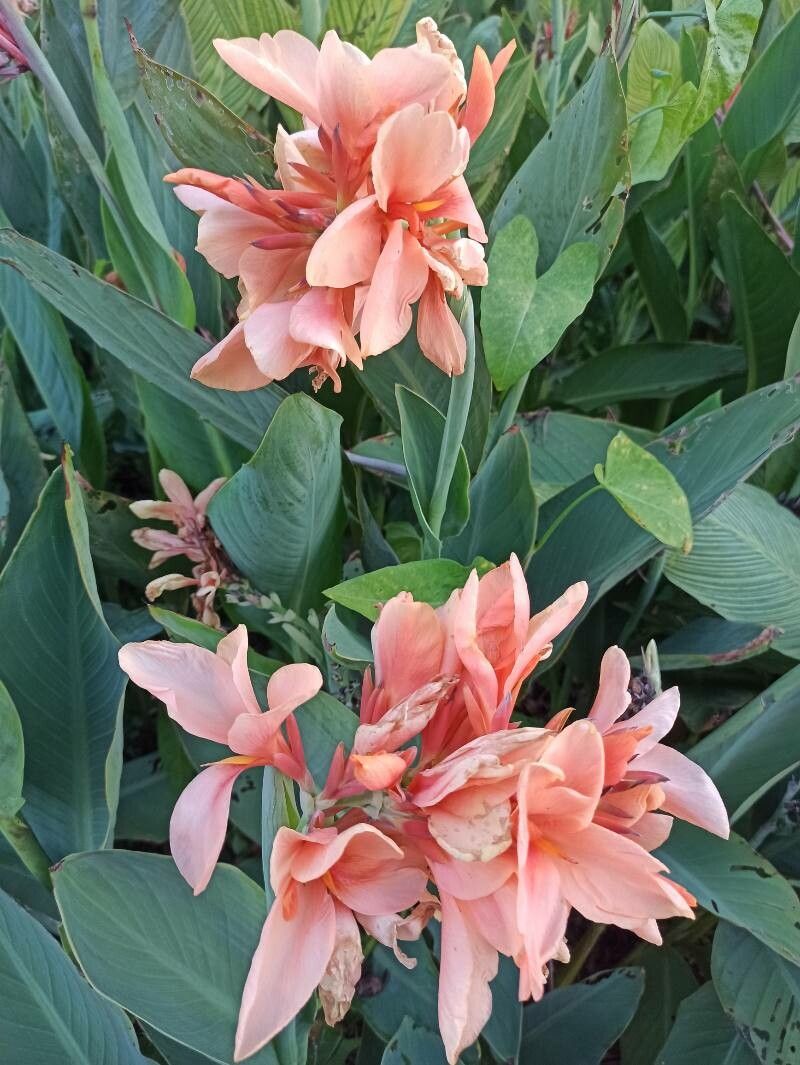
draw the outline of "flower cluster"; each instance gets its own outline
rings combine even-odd
[[[273,765],[302,788],[303,830],[280,828],[271,853],[270,880],[275,894],[243,993],[235,1050],[237,1062],[254,1053],[280,1032],[317,989],[329,1024],[340,1020],[350,1006],[362,966],[361,930],[392,949],[402,964],[413,967],[400,944],[417,938],[432,916],[441,920],[439,1026],[450,1063],[475,1040],[491,1014],[491,984],[502,953],[518,964],[520,1000],[544,994],[548,962],[567,959],[566,922],[572,907],[590,921],[614,924],[658,944],[658,919],[692,915],[693,897],[666,876],[667,867],[650,853],[667,839],[674,815],[726,837],[729,823],[720,796],[702,769],[662,742],[678,712],[678,692],[671,688],[628,717],[630,669],[623,651],[613,646],[603,657],[597,696],[586,718],[568,724],[569,710],[560,711],[544,728],[518,726],[509,720],[521,685],[586,602],[586,584],[573,585],[558,601],[532,617],[523,571],[514,556],[479,579],[475,571],[439,610],[401,593],[383,606],[372,635],[375,668],[364,676],[359,724],[350,752],[339,745],[322,788],[310,776],[293,710],[318,693],[323,679],[313,665],[284,665],[269,680],[265,713],[258,706],[246,666],[247,636],[242,626],[220,641],[216,654],[193,646],[153,642],[125,646],[121,664],[134,681],[165,701],[170,715],[188,731],[227,745],[232,755],[202,771],[181,795],[172,817],[171,848],[180,870],[197,893],[207,886],[223,842],[233,781],[250,765]]]
[[[4,15],[0,11],[0,84],[12,80],[30,69],[27,57],[18,43]],[[17,0],[17,7],[21,14],[30,15],[36,11],[38,5],[32,0]]]
[[[292,30],[214,43],[223,60],[250,83],[303,115],[303,130],[291,135],[279,126],[274,150],[278,188],[266,188],[250,177],[235,179],[196,169],[184,169],[167,176],[183,203],[200,214],[197,249],[225,277],[238,276],[241,296],[236,327],[194,366],[193,376],[209,386],[234,390],[254,389],[306,366],[314,372],[316,388],[330,376],[337,392],[341,386],[338,369],[348,362],[361,369],[364,359],[393,347],[410,331],[413,305],[418,302],[417,335],[422,353],[448,374],[463,372],[466,352],[465,337],[445,298],[462,296],[465,285],[484,285],[488,279],[482,244],[488,238],[463,176],[472,144],[487,125],[494,105],[495,85],[515,48],[513,41],[490,63],[482,48],[476,47],[469,84],[452,42],[426,17],[417,24],[417,42],[407,48],[385,48],[371,59],[329,30],[319,48]]]
[[[207,522],[206,511],[213,496],[225,482],[226,478],[217,478],[194,498],[180,476],[172,471],[163,468],[158,476],[167,501],[143,500],[132,503],[129,507],[136,517],[147,520],[157,519],[172,523],[177,528],[174,534],[164,529],[147,527],[132,530],[132,538],[140,547],[153,552],[149,568],[156,568],[168,559],[185,555],[193,564],[191,577],[178,573],[167,574],[150,581],[145,590],[148,600],[153,601],[166,591],[187,587],[195,587],[191,602],[198,618],[206,624],[216,628],[220,628],[220,620],[214,608],[214,599],[217,591],[231,576],[230,566],[218,541]]]

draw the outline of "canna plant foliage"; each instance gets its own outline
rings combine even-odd
[[[650,10],[630,0],[538,3],[146,0],[0,0],[0,1059],[20,1065],[228,1065],[506,1064],[785,1065],[800,1060],[800,450],[800,11],[793,0],[709,0]]]

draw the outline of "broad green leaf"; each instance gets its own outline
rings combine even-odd
[[[757,1059],[732,1021],[723,1011],[712,982],[708,982],[681,1003],[676,1021],[656,1061],[656,1065],[756,1065]]]
[[[746,929],[760,941],[794,964],[800,963],[800,903],[788,882],[742,838],[733,832],[727,841],[711,835],[687,823],[676,821],[668,840],[655,854],[669,870],[669,876],[693,894],[700,905],[722,919]]]
[[[134,372],[173,395],[247,449],[255,449],[285,392],[277,384],[245,394],[211,389],[189,379],[190,368],[208,349],[207,342],[146,304],[95,277],[72,262],[10,230],[1,230],[0,235],[0,262],[10,263],[25,276],[35,289],[60,311],[88,333],[99,346]]]
[[[742,86],[725,118],[721,131],[723,142],[739,164],[747,181],[755,176],[757,168],[753,166],[758,150],[782,134],[800,107],[800,80],[795,75],[796,60],[800,50],[800,10],[798,10],[772,39],[743,80]]]
[[[102,480],[103,459],[102,436],[89,396],[85,375],[73,353],[65,326],[59,314],[35,292],[17,272],[9,267],[0,267],[0,318],[4,319],[40,395],[53,419],[60,439],[67,442],[81,457],[87,475]]]
[[[378,944],[369,956],[368,973],[379,981],[380,992],[359,1000],[360,1009],[368,1025],[380,1037],[388,1042],[406,1018],[432,1032],[439,1032],[437,1010],[438,988],[438,971],[431,952],[424,938],[403,944],[403,951],[418,962],[413,970],[409,970],[399,963],[392,952]]]
[[[438,463],[446,429],[446,420],[433,405],[420,396],[399,385],[397,385],[397,401],[400,415],[403,452],[414,506],[421,527],[433,533],[429,524],[436,480]],[[464,449],[460,446],[441,525],[441,537],[457,535],[464,526],[469,516],[469,469]]]
[[[264,892],[244,874],[229,866],[218,867],[207,889],[196,899],[169,857],[118,850],[69,856],[53,875],[55,894],[71,947],[92,985],[108,998],[174,1040],[207,1055],[212,1061],[228,1065],[232,1060],[235,1027],[244,983],[265,915]],[[249,1060],[255,1065],[275,1065],[277,1059],[271,1044]]]
[[[531,1065],[535,1062],[557,1062],[562,1065],[599,1065],[609,1048],[615,1043],[632,1019],[644,990],[644,974],[640,968],[620,968],[597,973],[583,982],[550,991],[538,1002],[530,1004],[523,1009],[523,1033],[520,1054],[521,1065]]]
[[[503,226],[494,239],[489,261],[489,283],[481,300],[481,328],[487,364],[496,388],[504,390],[512,386],[551,352],[569,324],[583,311],[592,294],[598,263],[598,254],[595,245],[584,242],[572,244],[563,251],[546,273],[537,278],[538,240],[532,224],[525,215],[519,215]]]
[[[673,95],[663,103],[653,105],[656,109],[652,111],[642,112],[631,122],[632,136],[630,151],[630,161],[633,186],[648,182],[659,181],[664,178],[687,139],[685,124],[687,116],[696,99],[696,87],[690,82],[684,82]]]
[[[0,566],[5,561],[18,539],[33,510],[46,477],[38,446],[25,413],[18,399],[8,367],[0,359],[0,469],[8,494],[8,505],[3,528],[4,536],[0,545]]]
[[[620,428],[620,424],[603,419],[584,417],[570,413],[545,409],[531,414],[519,415],[516,422],[527,439],[531,462],[531,474],[535,492],[540,505],[566,488],[592,473],[596,463],[604,458],[610,443]],[[625,425],[625,432],[639,443],[647,443],[653,437],[648,431]]]
[[[672,95],[680,85],[682,78],[679,48],[677,41],[653,19],[638,23],[634,43],[626,67],[626,97],[629,113],[634,115]]]
[[[800,711],[800,664],[787,673],[721,725],[698,742],[690,751],[690,756],[711,775],[734,821],[745,812],[775,783],[795,770],[800,763],[800,738],[796,724]]]
[[[624,1065],[651,1065],[658,1060],[658,1054],[673,1025],[680,1005],[697,987],[697,982],[688,963],[674,948],[644,945],[634,953],[633,961],[644,969],[644,991],[637,1011],[621,1039],[622,1058]]]
[[[609,445],[604,466],[595,466],[595,475],[598,481],[616,500],[631,519],[664,544],[689,552],[692,542],[692,519],[686,494],[674,476],[653,454],[636,444],[621,430]]]
[[[169,838],[169,819],[178,794],[167,773],[160,767],[158,754],[148,754],[126,761],[123,766],[120,787],[119,803],[114,836],[118,840],[145,841],[162,844]]]
[[[446,1065],[446,1057],[441,1038],[438,1034],[414,1023],[410,1018],[406,1017],[396,1032],[389,1041],[381,1059],[381,1065],[407,1065],[412,1062],[416,1065]]]
[[[453,590],[464,585],[469,576],[470,568],[448,559],[433,559],[406,563],[373,571],[348,580],[325,590],[325,596],[373,621],[377,619],[380,606],[401,591],[407,591],[417,600],[438,606],[445,602]]]
[[[125,24],[126,19],[130,21],[136,32],[143,48],[160,53],[169,45],[172,37],[184,30],[179,0],[106,0],[99,7],[99,17],[103,56],[108,74],[117,95],[123,107],[128,108],[133,101],[140,86],[140,79],[135,57],[132,53],[130,40]]]
[[[792,329],[800,311],[800,275],[794,270],[785,256],[732,191],[722,196],[722,216],[719,226],[719,241],[721,261],[725,279],[730,289],[737,335],[747,355],[749,389],[778,380],[783,376],[787,348]]]
[[[336,746],[341,742],[350,748],[358,722],[357,716],[326,692],[321,692],[295,712],[295,717],[303,740],[306,760],[312,775],[322,787]],[[151,612],[172,639],[182,642],[190,642],[214,651],[224,633],[170,611],[151,607]],[[248,650],[248,664],[256,693],[265,691],[265,682],[283,663]]]
[[[606,263],[620,232],[623,213],[618,187],[627,183],[627,120],[625,100],[613,55],[609,49],[596,59],[592,72],[554,122],[550,133],[541,140],[508,185],[494,213],[491,229],[492,238],[516,215],[526,215],[535,226],[539,242],[539,270],[546,272],[570,244],[589,241],[598,246],[600,263]]]
[[[256,453],[215,496],[208,510],[213,529],[237,568],[263,593],[277,593],[285,606],[301,611],[320,603],[322,589],[340,574],[343,520],[341,500],[341,456],[339,446],[340,415],[300,394],[288,397],[278,409]]]
[[[498,973],[491,984],[492,998],[492,1013],[481,1035],[488,1044],[497,1061],[514,1064],[518,1061],[522,1034],[523,1006],[518,997],[519,971],[511,958],[500,955]]]
[[[706,0],[705,7],[709,30],[696,98],[684,121],[684,133],[687,137],[702,127],[728,98],[740,81],[745,70],[762,10],[761,0],[723,0],[717,5],[711,0]]]
[[[647,445],[647,449],[672,472],[688,497],[694,523],[703,518],[721,498],[759,467],[769,455],[788,442],[800,424],[800,381],[791,380],[764,388],[707,414]],[[595,493],[562,518],[559,528],[535,554],[526,572],[536,610],[553,601],[572,582],[586,579],[590,585],[588,607],[660,549],[658,541],[630,520],[606,493]],[[587,477],[539,509],[539,536],[579,497],[593,485]],[[592,536],[586,536],[586,528],[592,528]]]
[[[593,357],[559,380],[548,390],[547,398],[587,411],[606,408],[610,404],[632,399],[670,399],[696,387],[715,384],[722,379],[743,374],[745,369],[744,353],[739,346],[689,342],[682,344],[659,343],[651,341],[610,349]]]
[[[703,617],[694,620],[684,627],[669,635],[658,643],[659,662],[662,670],[679,670],[731,665],[748,659],[762,653],[771,647],[780,634],[780,630],[773,627],[763,628],[759,625],[731,622],[719,618]]]
[[[31,916],[0,890],[0,981],[4,989],[0,1002],[0,1054],[3,1060],[38,1065],[52,1062],[61,1065],[86,1065],[89,1061],[108,1065],[145,1065],[148,1061],[139,1051],[133,1028],[124,1013],[94,991],[81,976],[55,939]]]
[[[353,617],[352,612],[343,607],[339,608],[343,617],[338,613],[336,606],[332,605],[326,616],[322,632],[323,644],[327,653],[337,661],[351,669],[362,670],[374,660],[370,638],[348,623],[345,618],[348,614]]]
[[[776,627],[783,632],[775,642],[776,649],[794,658],[800,658],[800,520],[765,491],[752,485],[741,485],[696,527],[694,547],[689,555],[668,554],[665,572],[670,581],[729,620],[754,623],[764,627]]]
[[[66,504],[64,474],[56,468],[42,493],[37,508],[0,577],[0,625],[5,634],[0,676],[18,710],[23,730],[26,755],[24,790],[26,818],[48,855],[54,860],[69,852],[103,846],[112,828],[115,814],[120,765],[120,717],[125,678],[117,662],[118,644],[103,618],[91,567],[81,493],[67,464]]]
[[[677,343],[688,340],[688,323],[681,292],[681,284],[676,265],[660,237],[648,221],[643,212],[639,210],[629,219],[626,232],[640,283],[658,341]]]
[[[169,146],[183,166],[198,167],[227,176],[242,177],[249,174],[270,185],[274,172],[271,141],[232,112],[207,89],[190,78],[153,60],[132,38],[132,43],[143,85],[158,128]]]
[[[26,145],[0,113],[0,153],[3,159],[3,166],[0,172],[0,212],[5,213],[14,227],[33,239],[46,241],[48,237],[48,200],[46,186],[46,175],[39,172],[34,161],[26,150]]]
[[[800,966],[788,962],[766,947],[746,931],[721,921],[714,938],[712,956],[712,972],[714,984],[723,1008],[752,1045],[759,1061],[766,1065],[783,1065],[797,1058],[800,1048]]]
[[[10,843],[0,833],[0,888],[13,898],[30,913],[34,915],[44,915],[58,921],[58,912],[51,892],[25,866]]]
[[[411,4],[411,0],[328,0],[326,24],[328,28],[337,30],[341,38],[354,44],[370,56],[379,50],[393,43],[402,25]]]
[[[13,817],[24,803],[23,792],[24,768],[24,743],[21,722],[16,708],[4,684],[0,683],[0,817]]]
[[[532,548],[536,527],[537,505],[530,473],[530,457],[525,437],[515,426],[500,438],[473,480],[469,489],[470,511],[469,518],[461,533],[444,543],[444,554],[466,565],[479,556],[497,564],[505,562],[513,552],[524,562]]]
[[[296,10],[284,0],[217,0],[213,4],[203,0],[182,0],[182,8],[189,34],[198,80],[234,111],[242,113],[247,106],[260,107],[265,99],[263,94],[233,72],[219,57],[212,44],[215,38],[232,39],[243,37],[257,38],[263,33],[273,34],[281,29],[296,29],[298,22]]]

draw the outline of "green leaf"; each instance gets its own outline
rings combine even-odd
[[[421,527],[434,535],[429,523],[436,481],[438,463],[446,428],[446,420],[434,406],[420,396],[399,385],[397,389],[397,402],[400,414],[401,434],[405,464],[408,471],[412,499]],[[469,468],[463,447],[459,447],[455,468],[448,495],[441,528],[441,536],[454,536],[464,527],[469,515]]]
[[[771,40],[747,74],[721,128],[722,139],[731,154],[740,165],[745,180],[752,180],[758,168],[753,166],[759,150],[784,132],[800,106],[800,79],[793,75],[797,56],[800,51],[800,10],[798,10]]]
[[[469,518],[461,533],[444,544],[444,554],[466,565],[478,556],[497,564],[505,563],[513,551],[524,563],[532,547],[536,529],[537,505],[530,473],[530,457],[524,435],[513,426],[499,440],[471,483],[469,490],[470,510]]]
[[[693,894],[700,905],[717,916],[747,930],[764,944],[794,964],[800,963],[800,903],[788,882],[742,838],[733,832],[727,841],[711,835],[687,823],[676,821],[667,843],[654,853],[669,869],[669,876]]]
[[[787,348],[792,329],[800,311],[800,276],[792,267],[787,259],[732,191],[722,196],[722,216],[719,226],[720,255],[725,279],[728,283],[733,304],[736,332],[748,356],[748,389],[778,380],[783,376]]]
[[[587,411],[603,409],[611,404],[633,399],[670,399],[699,386],[715,384],[722,379],[743,374],[745,369],[744,353],[739,346],[691,342],[675,344],[655,342],[644,342],[615,348],[599,353],[556,382],[548,391],[547,398]]]
[[[326,616],[322,632],[323,645],[327,653],[338,662],[354,670],[363,671],[373,660],[373,653],[369,636],[347,623],[338,613],[335,605],[332,605]],[[340,608],[342,615],[353,617],[352,613],[345,608]]]
[[[24,755],[24,745],[22,727],[17,710],[4,684],[0,683],[0,817],[13,817],[23,805]]]
[[[695,524],[724,496],[762,464],[767,457],[789,440],[800,425],[800,380],[793,380],[764,388],[705,415],[646,446],[673,474],[688,498]],[[553,601],[572,582],[587,579],[590,588],[588,606],[660,550],[658,541],[626,517],[614,500],[603,493],[594,493],[561,521],[558,530],[534,556],[526,571],[536,610]],[[591,486],[591,479],[582,480],[540,508],[539,535]],[[592,528],[592,536],[586,536],[586,528]]]
[[[628,516],[662,543],[689,552],[692,544],[692,521],[687,496],[672,473],[651,453],[633,442],[626,434],[620,431],[610,443],[606,456],[605,468],[599,465],[594,469],[597,480],[616,500]]]
[[[324,594],[330,599],[373,621],[377,619],[380,606],[401,591],[409,591],[416,600],[438,606],[445,602],[453,590],[463,586],[469,576],[470,568],[448,559],[433,559],[416,562],[410,562],[373,571],[348,580],[325,590]]]
[[[583,417],[571,413],[547,410],[518,416],[516,423],[526,437],[531,460],[531,474],[535,492],[540,505],[560,492],[593,473],[594,466],[604,458],[610,443],[621,425],[604,419]],[[640,443],[646,443],[653,437],[648,431],[625,425],[625,432]]]
[[[208,510],[213,529],[235,565],[261,592],[278,594],[284,605],[300,612],[321,602],[322,589],[341,573],[343,517],[341,501],[341,456],[339,446],[340,416],[301,393],[287,398],[279,407],[255,455],[216,494]]]
[[[580,983],[550,991],[540,1001],[526,1006],[523,1011],[523,1031],[520,1062],[557,1062],[561,1065],[599,1065],[608,1049],[615,1043],[630,1022],[636,1010],[644,988],[644,974],[640,968],[621,968],[598,973]]]
[[[417,1024],[407,1016],[388,1043],[381,1058],[381,1065],[407,1065],[412,1062],[416,1065],[446,1065],[446,1058],[442,1041],[439,1035]]]
[[[102,435],[90,400],[85,375],[73,353],[65,327],[60,315],[37,294],[16,271],[8,267],[0,267],[0,311],[40,395],[53,419],[60,439],[67,442],[81,457],[87,475],[102,481]]]
[[[522,1033],[523,1006],[518,997],[519,971],[511,958],[501,955],[499,959],[499,967],[497,975],[491,984],[492,1000],[492,1013],[481,1034],[498,1062],[513,1063],[518,1062]]]
[[[5,635],[0,676],[16,706],[22,723],[26,755],[24,791],[26,818],[46,852],[54,860],[69,852],[103,846],[113,827],[119,778],[121,706],[126,679],[117,662],[118,645],[103,617],[92,573],[85,514],[80,493],[67,460],[67,500],[62,470],[56,469],[44,489],[37,508],[0,577],[0,625]]]
[[[498,172],[505,162],[512,147],[524,117],[527,103],[534,80],[534,64],[532,56],[523,55],[510,63],[497,85],[495,102],[490,121],[478,140],[471,148],[469,162],[465,175],[471,187],[485,181]]]
[[[656,1061],[656,1065],[756,1065],[757,1059],[731,1020],[723,1011],[713,985],[710,981],[681,1003],[676,1022]]]
[[[16,394],[9,369],[0,359],[0,469],[9,496],[0,548],[0,567],[4,563],[17,541],[35,506],[46,477],[38,445],[24,411]]]
[[[739,83],[745,70],[762,10],[761,0],[721,0],[718,6],[711,0],[706,0],[705,7],[709,31],[696,97],[684,123],[684,133],[687,137],[704,125],[727,99]]]
[[[132,1026],[123,1013],[95,992],[81,977],[63,950],[42,926],[0,890],[0,979],[4,989],[0,1004],[0,1054],[5,1061],[28,1062],[32,1065],[57,1062],[61,1065],[84,1065],[88,1062],[101,1062],[105,1065],[145,1065],[148,1061],[139,1051]]]
[[[439,1032],[437,1011],[438,989],[438,971],[425,938],[403,944],[403,951],[418,962],[413,970],[409,970],[399,963],[391,951],[379,944],[370,954],[368,971],[380,988],[379,993],[360,999],[359,1006],[366,1022],[379,1037],[388,1042],[406,1018],[432,1032]]]
[[[625,1065],[651,1065],[658,1060],[658,1054],[673,1025],[680,1005],[697,987],[697,982],[688,963],[674,948],[644,945],[635,952],[633,959],[636,964],[643,967],[645,984],[644,991],[636,1014],[621,1038],[622,1059]]]
[[[660,237],[650,224],[642,211],[637,211],[628,221],[626,232],[633,256],[638,277],[658,341],[678,343],[688,339],[688,324],[681,294],[681,285],[676,265]]]
[[[326,27],[337,30],[341,38],[354,44],[370,56],[379,50],[392,44],[400,29],[411,4],[411,0],[330,0],[327,9]]]
[[[710,774],[720,792],[734,822],[778,781],[800,765],[800,737],[796,726],[800,708],[800,664],[788,672],[716,729],[700,740],[690,751],[690,756]]]
[[[791,964],[767,948],[744,930],[721,921],[714,938],[712,956],[712,976],[721,1004],[751,1044],[759,1061],[766,1065],[783,1065],[797,1058],[800,1044],[800,966]]]
[[[203,0],[182,0],[182,8],[189,34],[198,80],[234,111],[243,111],[248,105],[260,108],[264,101],[264,95],[232,71],[220,58],[213,46],[214,39],[219,38],[259,37],[261,33],[273,34],[281,29],[299,28],[296,10],[283,0],[216,0],[215,4]]]
[[[233,439],[249,449],[255,449],[285,393],[277,384],[249,393],[232,393],[208,388],[189,379],[190,368],[208,349],[207,342],[146,304],[95,277],[72,262],[10,230],[1,230],[0,235],[0,262],[7,262],[21,272],[41,295],[91,336],[97,344],[129,369],[176,397]]]
[[[771,647],[780,633],[779,629],[744,623],[729,622],[718,618],[704,617],[692,620],[688,625],[669,635],[658,644],[659,663],[662,670],[684,670],[729,665],[743,661],[762,653]]]
[[[561,253],[547,272],[537,279],[535,271],[538,254],[538,240],[532,224],[526,216],[519,215],[503,226],[494,239],[489,261],[489,283],[481,300],[481,328],[487,364],[496,388],[504,391],[540,363],[554,348],[569,324],[583,311],[592,295],[598,263],[597,247],[585,242],[572,244]]]
[[[775,643],[777,649],[794,658],[800,658],[800,521],[791,511],[781,506],[765,491],[752,485],[741,485],[696,527],[694,548],[688,556],[668,555],[665,573],[670,581],[729,620],[754,623],[764,627],[776,627],[783,632]]]
[[[161,768],[158,754],[148,754],[126,761],[123,766],[120,787],[119,805],[115,831],[116,839],[163,843],[169,838],[169,821],[172,808],[178,796],[168,774]]]
[[[682,80],[679,46],[676,40],[653,19],[637,23],[635,39],[626,67],[626,100],[630,114],[635,115],[672,95],[678,88]]]
[[[218,867],[207,889],[196,899],[169,857],[122,851],[111,851],[69,856],[53,875],[55,895],[72,949],[89,980],[102,994],[170,1038],[224,1065],[231,1063],[236,1023],[243,987],[265,915],[264,892],[242,872],[226,865]],[[271,1044],[250,1059],[254,1065],[275,1065],[277,1059]]]
[[[270,185],[274,176],[273,146],[270,140],[231,111],[207,89],[192,79],[153,60],[132,36],[131,42],[141,76],[142,84],[160,132],[183,166],[202,168],[225,176],[240,177],[250,175]]]
[[[526,215],[535,226],[539,242],[539,269],[546,272],[570,244],[589,241],[599,246],[601,265],[606,262],[618,238],[623,218],[619,189],[628,179],[627,146],[627,118],[625,100],[613,55],[609,49],[598,57],[590,74],[508,185],[495,211],[491,227],[492,238],[516,215]]]

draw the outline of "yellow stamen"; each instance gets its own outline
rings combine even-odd
[[[421,201],[413,204],[414,209],[419,212],[425,212],[436,209],[442,205],[445,201],[441,199],[437,200]]]

